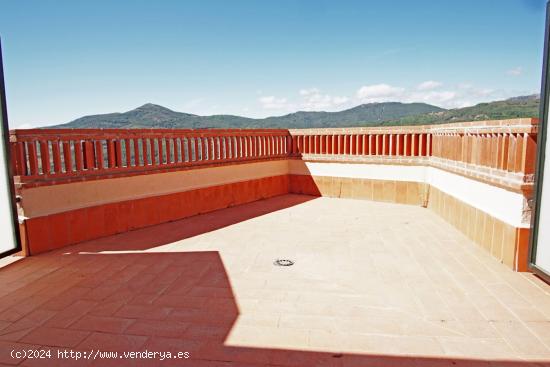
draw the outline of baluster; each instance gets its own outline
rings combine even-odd
[[[115,142],[115,156],[116,166],[120,168],[123,164],[122,153],[121,141],[120,139],[116,139]]]
[[[34,176],[39,174],[38,169],[38,162],[36,146],[36,141],[31,141],[27,143],[28,152],[29,156],[29,161],[30,175]]]
[[[65,168],[65,172],[69,173],[73,171],[73,164],[71,148],[71,142],[69,141],[63,141],[63,153]]]
[[[256,147],[256,136],[250,136],[250,141],[251,157],[253,158],[257,158]]]
[[[186,139],[187,150],[187,154],[186,158],[188,163],[192,164],[192,163],[194,160],[194,151],[195,145],[194,140],[191,136],[187,136]]]
[[[361,155],[363,154],[363,136],[361,133],[360,135],[356,135],[356,153],[354,154]]]
[[[156,139],[158,147],[158,163],[159,165],[163,165],[166,163],[165,158],[165,151],[166,153],[165,146],[166,142],[164,138],[162,137]]]
[[[74,142],[75,158],[76,172],[82,172],[84,168],[83,157],[82,145],[82,141],[81,140],[77,140]]]
[[[130,143],[131,139],[127,139],[129,138],[125,139],[124,140],[126,160],[126,167],[131,167],[131,150]]]
[[[94,150],[93,142],[91,141],[84,141],[84,152],[85,156],[84,161],[86,170],[90,170],[94,169],[95,165]]]
[[[222,138],[222,139],[224,143],[224,158],[225,160],[229,160],[233,157],[231,157],[231,152],[230,137],[226,136]]]
[[[14,142],[12,146],[14,151],[15,161],[16,162],[15,167],[15,175],[22,176],[27,176],[27,161],[25,153],[25,142],[18,142]]]
[[[104,168],[103,146],[103,145],[101,140],[96,140],[95,143],[95,152],[97,159],[97,164],[98,170],[103,170]]]
[[[248,147],[248,140],[246,136],[242,136],[244,137],[241,137],[242,147],[242,154],[243,158],[248,158],[249,154]]]
[[[47,175],[51,174],[50,173],[50,159],[48,141],[41,140],[39,143],[40,147],[41,166],[42,170],[42,174]]]
[[[62,172],[61,163],[61,157],[60,150],[59,146],[60,142],[56,140],[52,140],[51,142],[52,146],[52,150],[54,169],[54,173],[58,174]]]
[[[179,137],[174,139],[175,149],[176,149],[177,157],[176,161],[177,163],[181,163],[185,162],[185,145],[183,137]]]
[[[115,166],[116,159],[115,146],[114,140],[108,138],[107,143],[107,152],[108,164],[109,168],[114,168]],[[75,146],[77,145],[79,144],[75,144]]]
[[[150,138],[149,140],[150,152],[149,150],[151,165],[153,166],[157,166],[157,156],[158,152],[157,141],[155,138]]]
[[[134,160],[134,166],[137,167],[141,166],[140,155],[140,144],[141,140],[139,139],[133,139]]]
[[[184,163],[187,162],[187,157],[189,153],[189,138],[187,137],[179,137],[181,138],[177,138],[179,146],[180,151],[179,154],[178,162]]]
[[[287,155],[288,156],[293,154],[293,146],[292,148],[293,143],[292,136],[288,135],[286,136],[285,137],[285,155]]]
[[[426,146],[427,144],[426,154],[428,157],[432,156],[432,141],[433,135],[430,133],[428,133],[427,136],[427,141]],[[470,153],[470,150],[469,151]]]
[[[506,171],[507,169],[507,165],[508,161],[507,161],[509,146],[509,135],[508,133],[504,133],[502,137],[502,144],[501,151],[500,164],[499,168]]]
[[[223,159],[222,155],[221,142],[221,138],[219,137],[215,137],[214,139],[213,137],[214,147],[214,159],[217,160],[221,160]]]

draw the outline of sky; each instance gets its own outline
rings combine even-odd
[[[177,111],[203,115],[230,114],[252,117],[281,115],[300,110],[338,111],[364,103],[391,101],[431,103],[448,109],[540,92],[544,29],[544,0],[407,1],[387,0],[246,0],[126,1],[0,0],[0,35],[2,43],[10,128],[28,128],[68,122],[84,115],[128,111],[146,103],[155,103]]]

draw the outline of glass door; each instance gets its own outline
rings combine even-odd
[[[541,103],[538,137],[537,170],[535,180],[535,212],[533,216],[530,249],[530,268],[536,273],[550,281],[550,158],[546,159],[546,154],[550,154],[550,139],[548,139],[548,129],[549,109],[550,87],[549,52],[550,2],[547,6],[545,39],[543,67],[543,76],[540,99]]]
[[[11,174],[11,169],[9,157],[9,134],[7,116],[6,101],[2,58],[1,41],[0,43],[0,133],[1,137],[0,142],[0,257],[2,257],[21,250],[18,227],[17,217],[17,213],[14,200],[13,177]]]

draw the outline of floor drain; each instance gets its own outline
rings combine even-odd
[[[274,261],[274,265],[279,266],[292,266],[294,263],[294,261],[287,259],[277,259]]]

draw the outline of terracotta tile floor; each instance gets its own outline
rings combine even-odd
[[[550,287],[531,275],[511,272],[426,208],[361,201],[288,195],[93,241],[15,262],[0,269],[0,365],[71,365],[304,366],[550,366]],[[57,359],[57,350],[88,352],[103,351],[135,351],[190,352],[190,359],[80,359]],[[52,359],[11,358],[11,349],[51,349]],[[294,267],[274,267],[276,257],[295,260]]]

